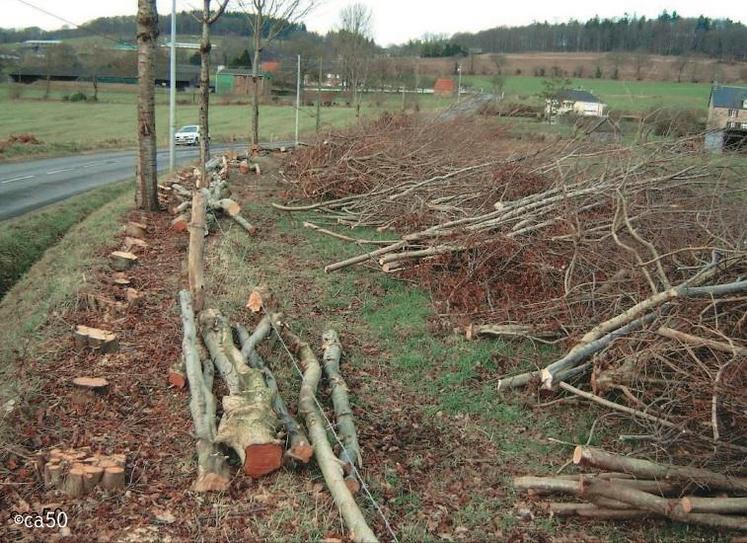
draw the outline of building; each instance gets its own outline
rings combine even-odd
[[[747,87],[724,86],[714,85],[711,90],[709,98],[709,107],[705,145],[707,149],[717,152],[727,149],[747,149]]]
[[[253,95],[254,81],[252,74],[252,70],[247,68],[225,68],[219,67],[215,79],[215,91],[217,95]],[[270,77],[266,74],[259,74],[257,77],[257,84],[259,88],[260,97],[269,97],[271,92],[271,84]]]
[[[434,84],[433,91],[434,95],[439,96],[445,97],[454,96],[456,89],[454,80],[449,78],[438,78]]]
[[[579,116],[587,116],[602,117],[606,115],[606,105],[591,93],[586,90],[564,90],[560,91],[552,98],[546,100],[545,115],[547,119],[553,119],[557,116],[571,114]]]

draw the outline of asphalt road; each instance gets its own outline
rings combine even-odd
[[[134,179],[136,155],[134,151],[114,151],[10,163],[0,163],[0,221],[14,217],[100,186],[126,179]],[[180,148],[176,152],[176,164],[183,164],[194,160],[200,155],[197,148]],[[168,150],[158,151],[158,167],[160,171],[168,168]],[[216,145],[211,147],[211,151],[217,152],[228,149],[245,147],[245,145]]]

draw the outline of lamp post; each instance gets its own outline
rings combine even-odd
[[[170,63],[170,87],[169,110],[169,168],[172,172],[175,167],[175,140],[174,142],[176,127],[175,111],[176,99],[176,20],[176,0],[172,0],[171,23]]]
[[[461,96],[461,89],[462,71],[462,67],[460,63],[457,68],[458,72],[458,87],[457,100],[459,103]]]

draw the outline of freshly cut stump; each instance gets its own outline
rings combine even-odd
[[[145,238],[147,233],[147,225],[134,221],[130,221],[124,228],[125,234],[132,237],[139,238]]]
[[[77,377],[72,380],[73,384],[78,387],[85,389],[97,391],[101,391],[106,389],[109,385],[109,383],[106,379],[98,377],[87,377],[83,376],[81,377]]]
[[[120,251],[115,251],[110,254],[110,259],[111,267],[115,270],[121,272],[125,271],[134,266],[138,259],[137,256],[130,252]]]
[[[77,325],[74,334],[77,347],[88,347],[99,351],[103,353],[107,353],[116,352],[119,348],[118,339],[116,334],[110,331],[90,327],[83,325]]]

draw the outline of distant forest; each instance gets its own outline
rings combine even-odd
[[[36,27],[21,29],[0,29],[0,43],[9,43],[35,39],[61,39],[101,35],[129,42],[134,42],[136,29],[136,16],[125,16],[101,17],[90,21],[81,25],[77,28],[64,28],[50,31],[46,31]],[[226,12],[211,28],[211,34],[225,36],[250,36],[247,14],[240,12]],[[184,35],[199,35],[201,31],[200,22],[189,12],[182,12],[177,14],[176,21],[178,33]],[[305,24],[290,24],[281,34],[281,39],[297,32],[306,32]],[[159,19],[159,25],[162,36],[170,31],[171,15],[161,15]],[[267,29],[271,24],[272,20],[267,20],[264,25]]]
[[[636,51],[664,55],[704,55],[724,60],[747,60],[747,25],[727,19],[712,19],[707,17],[687,18],[665,11],[655,19],[627,16],[611,19],[600,19],[596,17],[585,22],[573,21],[558,24],[538,23],[520,27],[498,27],[475,33],[459,33],[454,35],[451,41],[469,49],[479,48],[486,52],[503,53],[526,52],[591,52]],[[738,1],[734,5],[745,5]]]

